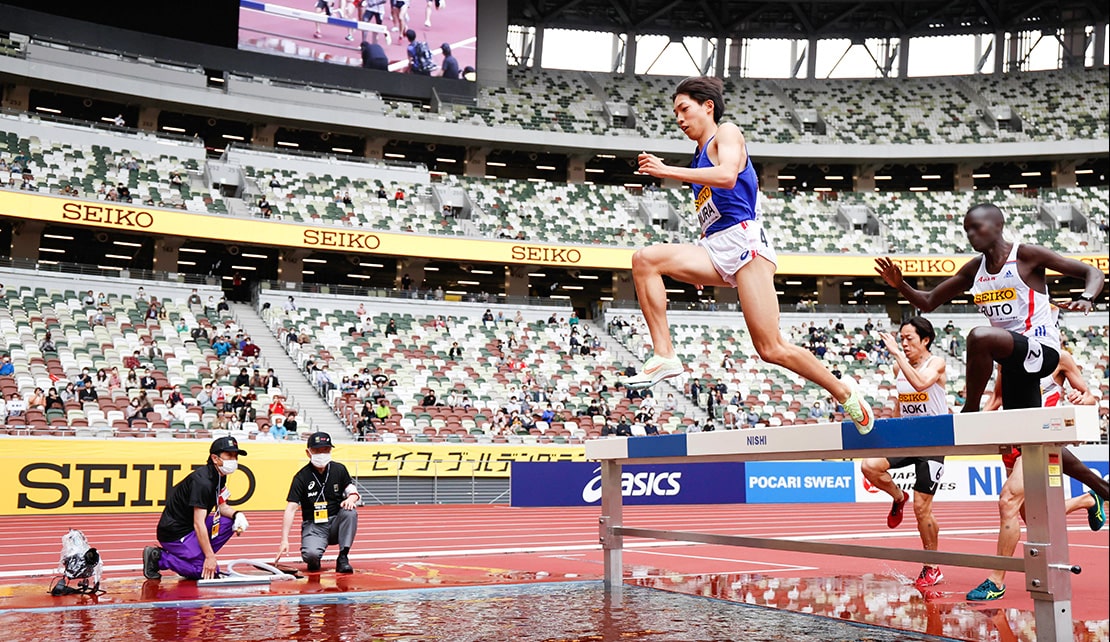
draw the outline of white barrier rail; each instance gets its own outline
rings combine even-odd
[[[326,24],[369,32],[379,33],[388,36],[390,31],[382,25],[374,23],[335,17],[304,10],[295,9],[281,5],[264,3],[253,0],[240,0],[240,8],[283,17],[309,21],[321,24]]]
[[[586,443],[586,458],[602,463],[602,514],[599,520],[606,590],[615,590],[622,585],[622,549],[625,536],[948,565],[1023,572],[1034,603],[1038,639],[1063,642],[1073,640],[1070,574],[1082,570],[1067,563],[1068,550],[1060,447],[1099,439],[1097,407],[1066,406],[980,413],[878,420],[872,433],[860,435],[851,422],[717,432],[602,439]],[[1023,454],[1027,535],[1024,558],[761,538],[624,527],[621,478],[623,464],[738,461],[997,454],[1011,445],[1022,445]]]

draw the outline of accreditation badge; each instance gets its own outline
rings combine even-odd
[[[210,538],[214,540],[219,535],[220,529],[220,522],[219,503],[211,512],[210,515],[212,522],[210,534]]]
[[[313,506],[314,524],[324,524],[328,523],[329,519],[326,501],[316,501]]]

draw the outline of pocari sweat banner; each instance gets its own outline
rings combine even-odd
[[[628,465],[622,467],[622,489],[623,503],[627,505],[706,504],[741,503],[745,501],[744,464],[739,462],[724,463]],[[589,462],[513,462],[511,470],[511,505],[517,507],[562,506],[580,506],[601,505],[601,464]]]

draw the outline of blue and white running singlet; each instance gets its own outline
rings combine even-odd
[[[704,237],[734,226],[744,221],[759,219],[758,199],[759,193],[757,176],[749,155],[745,167],[738,175],[737,181],[732,189],[724,189],[691,183],[695,198],[695,208]],[[716,166],[709,158],[706,149],[715,137],[711,137],[697,153],[691,165],[692,169]]]

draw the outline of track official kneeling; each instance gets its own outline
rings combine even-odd
[[[245,456],[247,452],[239,448],[235,437],[221,437],[212,442],[207,465],[195,470],[172,488],[157,527],[158,547],[145,547],[143,555],[144,577],[154,580],[161,578],[160,570],[170,570],[187,579],[210,579],[216,577],[218,570],[216,554],[234,533],[241,533],[249,527],[245,516],[232,508],[228,502],[230,492],[227,486],[227,477],[237,470],[239,455]]]
[[[332,442],[330,435],[317,431],[309,437],[306,451],[310,461],[294,475],[287,499],[288,503],[283,517],[281,542],[277,556],[278,560],[289,551],[289,534],[298,506],[302,514],[301,537],[301,556],[310,572],[320,571],[322,557],[328,545],[338,545],[339,553],[336,562],[336,572],[341,573],[353,573],[348,557],[357,529],[357,513],[355,509],[361,498],[345,466],[331,460]]]

